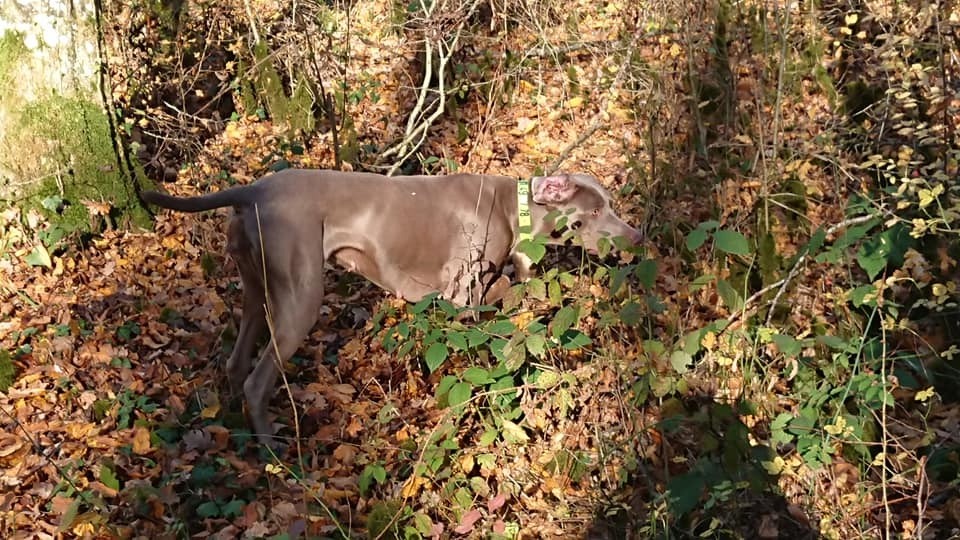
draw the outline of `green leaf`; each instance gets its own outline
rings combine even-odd
[[[430,293],[410,308],[411,313],[415,314],[415,315],[423,313],[434,301],[438,297],[439,293]]]
[[[619,312],[619,319],[625,324],[633,326],[639,324],[642,319],[642,313],[640,305],[633,301],[628,301]]]
[[[101,465],[99,476],[100,482],[109,488],[119,492],[120,487],[120,483],[114,470],[107,464],[105,463]]]
[[[546,299],[546,284],[541,278],[531,278],[526,285],[528,294],[534,299],[542,301]]]
[[[658,270],[657,262],[653,259],[646,259],[637,264],[633,274],[639,279],[642,286],[648,289],[653,288],[655,284]]]
[[[708,274],[695,278],[691,283],[690,288],[691,292],[695,292],[714,281],[715,277],[713,274]]]
[[[736,231],[724,230],[715,231],[714,236],[717,248],[729,254],[744,256],[750,254],[751,250],[748,241],[744,235]]]
[[[484,343],[490,339],[490,335],[476,328],[472,328],[468,330],[466,335],[468,343],[469,348],[475,348]]]
[[[412,340],[408,340],[401,345],[397,351],[396,356],[400,358],[406,357],[412,350],[416,343]]]
[[[202,518],[206,518],[219,517],[221,514],[219,505],[214,501],[208,501],[201,504],[196,508],[197,515]]]
[[[772,337],[773,342],[776,344],[781,353],[786,357],[795,357],[801,353],[801,342],[791,336],[782,334],[774,334]]]
[[[569,272],[561,272],[557,277],[563,287],[572,288],[576,284],[576,280],[574,276]]]
[[[361,473],[358,480],[358,483],[361,495],[366,495],[370,487],[374,481],[381,484],[386,480],[386,471],[384,467],[378,463],[376,464],[368,464]]]
[[[228,518],[233,517],[237,517],[241,515],[246,504],[243,500],[238,499],[234,499],[229,502],[221,507],[221,511],[223,516]]]
[[[548,297],[550,304],[554,306],[558,306],[562,304],[563,299],[561,287],[557,280],[551,280],[548,284]]]
[[[682,350],[692,357],[700,351],[702,347],[701,341],[706,329],[699,329],[689,332],[683,336],[682,341],[683,348]]]
[[[504,363],[506,368],[510,373],[514,372],[522,366],[526,359],[526,352],[524,344],[525,338],[521,333],[513,337],[504,347],[502,352],[504,357]]]
[[[602,259],[606,257],[610,252],[613,246],[611,240],[605,237],[600,237],[597,242],[597,253],[598,257]]]
[[[516,249],[529,257],[534,264],[538,263],[546,255],[546,248],[543,242],[529,239],[525,239],[518,243]]]
[[[71,529],[76,519],[80,505],[80,499],[73,499],[61,518],[58,527],[58,531],[65,532]]]
[[[458,382],[452,386],[449,393],[448,402],[451,407],[456,407],[465,403],[471,398],[472,392],[472,386],[463,382]]]
[[[548,389],[560,382],[560,376],[556,371],[548,370],[540,372],[536,380],[536,386],[541,389]]]
[[[501,431],[505,442],[510,443],[524,443],[529,441],[529,437],[524,430],[520,426],[513,422],[508,420],[503,420],[501,424]]]
[[[857,262],[872,280],[889,264],[897,267],[903,263],[905,252],[915,243],[909,235],[909,231],[906,226],[899,222],[863,244],[857,254]]]
[[[877,288],[872,284],[865,284],[853,289],[849,294],[852,303],[857,307],[869,306],[870,307],[876,307],[877,303]]]
[[[488,428],[484,432],[481,436],[478,442],[480,446],[488,446],[494,443],[498,437],[499,433],[496,429]]]
[[[435,342],[427,349],[425,356],[425,361],[430,372],[434,372],[444,361],[448,355],[448,350],[445,344],[439,342]]]
[[[718,292],[724,303],[731,312],[736,312],[741,310],[744,304],[744,300],[737,290],[726,280],[721,279],[717,283]]]
[[[628,266],[623,268],[614,267],[609,270],[610,273],[609,290],[611,296],[615,296],[623,284],[630,273],[632,268]]]
[[[686,240],[686,246],[688,250],[692,252],[696,250],[704,244],[707,238],[707,232],[699,227],[688,233]]]
[[[575,305],[567,305],[558,310],[551,324],[551,330],[553,337],[558,339],[562,335],[575,324],[576,324],[579,318],[579,307]]]
[[[761,236],[759,243],[758,250],[759,259],[758,263],[765,283],[771,283],[775,280],[777,271],[779,270],[779,258],[777,254],[775,239],[771,233],[767,232]]]
[[[414,529],[424,537],[430,537],[433,533],[433,529],[434,525],[429,516],[421,512],[417,512],[413,517]]]
[[[500,319],[493,322],[486,327],[489,334],[500,336],[506,336],[511,334],[517,329],[513,322],[508,319]]]
[[[672,368],[679,374],[683,374],[687,372],[692,364],[693,360],[692,356],[683,350],[676,350],[671,354],[670,361]]]
[[[454,375],[448,375],[443,377],[437,387],[436,391],[435,396],[438,402],[441,402],[443,397],[447,394],[454,384],[460,381]]]
[[[853,245],[860,240],[865,237],[867,233],[881,223],[880,219],[876,218],[859,225],[848,227],[840,237],[834,242],[834,246],[842,249]]]
[[[788,444],[793,440],[794,436],[786,432],[786,427],[794,417],[794,415],[790,413],[781,413],[769,424],[773,442],[780,444]]]
[[[705,480],[701,473],[697,471],[692,472],[673,477],[667,484],[667,489],[669,493],[669,503],[671,512],[675,515],[684,515],[700,505],[700,499],[705,487]]]
[[[48,251],[43,245],[38,243],[34,248],[24,259],[26,263],[32,266],[42,266],[48,268],[52,268],[52,261]]]
[[[587,335],[577,330],[569,330],[562,335],[560,339],[563,347],[568,350],[576,350],[588,346],[592,341]]]
[[[862,252],[857,255],[857,261],[859,265],[867,274],[870,280],[875,279],[878,274],[886,267],[887,261],[885,257],[878,253],[867,254]]]
[[[52,195],[41,200],[42,207],[49,211],[53,212],[57,210],[63,202],[62,198],[58,195]]]
[[[546,341],[543,335],[539,334],[531,334],[525,338],[525,345],[528,352],[535,357],[541,358],[545,355],[546,349]]]
[[[482,386],[494,382],[494,380],[490,375],[489,371],[483,368],[477,367],[471,367],[463,372],[463,378],[475,386]]]
[[[465,351],[469,349],[467,334],[464,332],[449,332],[446,337],[447,337],[447,343],[452,346],[456,349],[461,351]]]

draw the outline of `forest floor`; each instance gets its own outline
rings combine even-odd
[[[424,367],[429,330],[470,337],[471,329],[391,298],[361,278],[331,269],[320,322],[292,360],[270,408],[290,445],[281,456],[270,456],[251,439],[242,408],[227,387],[222,365],[233,345],[241,302],[236,267],[224,251],[227,210],[194,215],[159,211],[153,231],[110,230],[78,247],[52,252],[50,268],[28,264],[34,237],[45,218],[8,209],[0,217],[5,242],[0,327],[2,350],[15,369],[11,386],[0,395],[0,534],[7,538],[103,537],[344,538],[382,533],[384,538],[640,538],[651,537],[834,538],[881,537],[885,528],[910,538],[922,527],[927,537],[945,537],[960,517],[960,496],[923,475],[916,450],[936,443],[957,449],[960,407],[897,384],[887,389],[899,405],[886,410],[883,432],[897,441],[896,475],[879,477],[859,449],[880,443],[876,433],[844,439],[840,421],[820,426],[819,465],[799,439],[776,448],[775,420],[798,415],[805,390],[804,361],[823,354],[839,363],[842,346],[827,353],[801,340],[827,327],[838,334],[850,320],[851,265],[817,261],[802,269],[791,284],[786,321],[798,341],[727,341],[718,319],[746,326],[757,310],[717,283],[736,274],[737,238],[752,238],[769,188],[758,151],[771,124],[791,154],[778,170],[801,183],[804,202],[764,232],[780,262],[800,255],[815,230],[844,222],[849,199],[864,186],[829,173],[814,156],[834,152],[819,139],[835,122],[840,107],[813,75],[797,77],[795,88],[770,101],[772,79],[748,43],[731,40],[727,53],[739,115],[751,121],[722,126],[690,114],[688,67],[697,57],[689,37],[676,32],[632,31],[627,3],[575,0],[564,7],[580,14],[577,26],[510,32],[489,46],[496,60],[505,51],[531,51],[540,43],[627,43],[636,51],[628,63],[615,47],[577,49],[535,76],[490,62],[492,86],[480,86],[433,126],[421,152],[425,170],[530,176],[562,156],[561,171],[592,173],[613,193],[619,215],[646,233],[641,250],[614,255],[610,267],[635,269],[655,260],[650,280],[637,270],[622,287],[610,287],[615,271],[575,250],[553,250],[548,257],[561,273],[544,277],[544,293],[533,292],[475,326],[489,342],[525,343],[528,353],[510,388],[493,387],[498,355],[473,346],[445,348],[442,365]],[[332,134],[319,132],[307,144],[292,142],[287,126],[242,109],[163,189],[188,196],[252,181],[277,166],[329,168],[335,163]],[[380,1],[355,3],[350,35],[349,87],[367,89],[348,105],[359,145],[400,132],[417,93],[404,77],[411,68],[405,34],[384,32],[390,9]],[[691,242],[699,224],[712,220],[736,236],[726,248],[719,231],[709,254]],[[587,339],[566,347],[547,339],[541,352],[531,335],[547,335],[573,310],[567,329]],[[404,324],[414,348],[402,357],[387,338]],[[460,408],[440,388],[456,379],[471,390]],[[947,336],[932,332],[915,341],[937,352],[948,348]],[[717,134],[710,148],[698,148],[698,128]],[[946,495],[918,512],[924,489]],[[693,355],[683,341],[695,334]],[[496,87],[495,100],[481,91]]]

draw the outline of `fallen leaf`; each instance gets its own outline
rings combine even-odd
[[[478,509],[472,509],[465,513],[461,518],[460,524],[453,531],[458,534],[467,534],[471,532],[475,524],[483,516]]]
[[[142,455],[149,453],[151,450],[150,434],[149,430],[142,426],[134,428],[133,441],[133,450],[135,454]]]
[[[488,500],[487,504],[487,508],[489,512],[493,512],[503,507],[506,501],[506,494],[501,493]]]

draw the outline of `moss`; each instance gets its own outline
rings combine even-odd
[[[4,349],[5,350],[0,350],[0,392],[6,392],[15,380],[16,376],[16,368],[8,351]]]
[[[283,80],[272,61],[269,49],[265,43],[261,42],[254,46],[252,53],[254,66],[253,74],[249,80],[239,80],[241,99],[247,115],[262,107],[276,122],[287,125],[289,135],[301,134],[308,135],[315,129],[315,120],[313,112],[314,102],[314,92],[302,77],[296,84],[290,97],[286,93]],[[246,62],[241,62],[240,73],[246,73]]]
[[[42,170],[59,172],[45,179],[27,200],[27,205],[42,209],[54,224],[67,233],[97,232],[103,228],[102,218],[92,219],[84,201],[109,202],[113,209],[109,218],[113,225],[128,225],[132,223],[142,227],[150,227],[149,216],[138,201],[131,182],[119,169],[113,148],[106,114],[95,104],[81,99],[53,96],[33,103],[23,109],[18,126],[18,136],[22,138],[32,137],[41,141],[47,153],[40,158]],[[58,197],[60,204],[49,204]]]
[[[11,75],[20,58],[27,52],[22,36],[18,33],[7,30],[0,38],[0,89],[6,90],[11,83]]]

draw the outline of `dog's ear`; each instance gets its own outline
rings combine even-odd
[[[569,175],[564,174],[545,177],[534,177],[532,185],[532,198],[535,203],[540,204],[559,204],[567,202],[573,197],[578,188],[577,183],[571,179]]]

